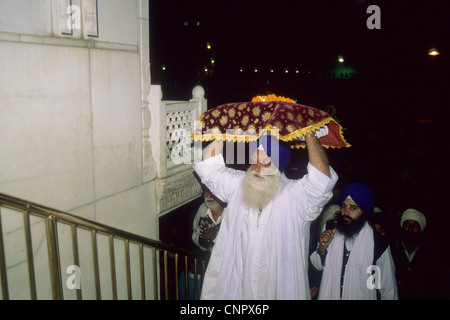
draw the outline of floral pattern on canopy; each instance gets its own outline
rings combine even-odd
[[[278,97],[268,99],[257,97],[250,102],[227,103],[206,111],[198,117],[201,125],[197,127],[191,136],[195,141],[210,141],[215,139],[225,141],[243,142],[256,141],[262,134],[270,134],[278,137],[280,141],[290,142],[292,148],[306,147],[303,137],[314,132],[319,129],[328,126],[328,135],[320,138],[320,142],[324,147],[339,148],[346,148],[351,146],[344,138],[343,129],[340,124],[324,111],[308,106],[299,104],[288,98]]]

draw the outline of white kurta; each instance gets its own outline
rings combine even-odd
[[[194,168],[204,184],[219,198],[228,204],[206,272],[202,290],[202,299],[310,299],[310,295],[307,272],[308,262],[309,228],[311,221],[315,219],[332,196],[332,190],[337,180],[337,174],[330,168],[331,179],[309,163],[307,167],[309,173],[299,180],[291,180],[282,175],[283,183],[274,198],[261,212],[250,208],[243,203],[241,184],[246,172],[226,168],[222,155],[218,155],[195,165]]]
[[[318,270],[323,270],[322,278],[319,290],[318,300],[376,300],[377,298],[375,287],[369,286],[367,282],[371,276],[367,269],[373,265],[374,250],[373,229],[366,222],[358,235],[350,241],[337,231],[327,250],[328,251],[324,266],[317,250],[311,254],[311,261],[314,267]],[[394,300],[398,298],[395,277],[395,268],[389,246],[376,261],[376,266],[380,267],[378,277],[380,277],[379,289],[382,300]],[[344,280],[341,284],[341,275],[343,261],[344,245],[350,253],[344,274]],[[341,286],[342,284],[342,298],[341,295]]]

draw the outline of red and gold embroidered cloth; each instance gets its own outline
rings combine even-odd
[[[315,108],[287,101],[251,101],[253,102],[229,103],[218,106],[203,113],[198,120],[201,121],[201,127],[196,128],[191,138],[197,141],[209,141],[214,139],[226,141],[243,142],[254,141],[258,139],[261,134],[269,134],[278,135],[280,140],[288,142],[292,142],[291,147],[304,147],[305,143],[299,140],[305,135],[323,127],[328,126],[328,135],[319,139],[323,146],[335,148],[345,148],[350,146],[343,137],[342,127],[330,115],[323,111]]]

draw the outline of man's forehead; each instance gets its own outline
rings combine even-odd
[[[266,163],[271,161],[270,157],[268,156],[264,150],[258,150],[259,156],[259,158],[261,162],[265,162]]]
[[[272,160],[270,158],[264,150],[260,149],[259,149],[255,151],[252,156],[253,161],[255,164],[258,157],[261,162],[264,160],[268,162]]]
[[[352,199],[350,195],[342,202],[345,203],[348,205],[355,205],[357,206],[356,202]]]
[[[403,226],[408,225],[418,225],[416,226],[420,227],[420,225],[416,220],[408,219],[403,222]]]

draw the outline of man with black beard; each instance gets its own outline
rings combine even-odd
[[[341,233],[348,239],[350,239],[358,234],[366,222],[366,216],[362,214],[358,217],[354,218],[350,215],[348,215],[343,213],[345,209],[342,208],[344,206],[346,209],[346,200],[341,204],[341,214],[337,216],[336,227],[337,231]],[[354,204],[350,204],[350,206],[354,206]],[[352,201],[349,198],[348,202]]]
[[[396,269],[396,276],[400,300],[419,300],[430,299],[434,298],[432,282],[433,269],[429,268],[433,265],[431,255],[424,245],[424,233],[426,225],[426,218],[424,214],[414,209],[408,209],[403,212],[400,222],[401,229],[399,238],[393,251],[393,255]]]
[[[310,255],[312,265],[319,271],[323,271],[318,298],[320,300],[329,300],[334,299],[355,300],[397,299],[397,290],[395,282],[395,269],[389,246],[380,248],[377,239],[378,233],[374,231],[367,222],[367,216],[373,213],[375,199],[372,190],[363,183],[354,183],[344,188],[339,195],[339,201],[341,208],[341,212],[337,217],[335,228],[329,228],[321,234],[317,250]]]

